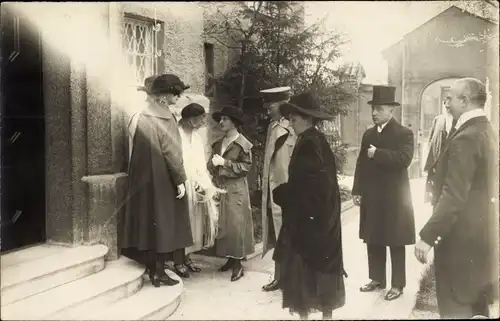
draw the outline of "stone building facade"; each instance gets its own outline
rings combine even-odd
[[[2,5],[2,21],[14,21],[3,40],[3,56],[15,51],[16,43],[21,39],[21,44],[30,43],[10,65],[12,75],[19,74],[16,63],[34,56],[30,52],[37,52],[37,64],[29,65],[40,74],[35,88],[23,88],[43,93],[35,107],[42,116],[39,126],[44,128],[32,137],[31,142],[37,141],[43,148],[42,152],[24,157],[31,157],[32,164],[40,164],[44,174],[27,178],[22,184],[37,186],[38,203],[36,209],[24,210],[27,215],[21,215],[18,233],[32,233],[21,226],[38,225],[38,238],[2,250],[11,250],[34,243],[45,242],[70,246],[99,243],[107,245],[110,250],[109,259],[116,259],[120,236],[119,228],[127,185],[127,122],[133,111],[140,107],[134,104],[140,100],[135,87],[142,84],[144,78],[155,73],[174,73],[191,86],[190,92],[205,94],[211,99],[211,107],[217,105],[216,95],[210,81],[225,71],[235,53],[202,35],[206,19],[210,19],[210,3],[188,3],[160,2],[154,3],[125,2],[121,3],[29,3]],[[64,49],[64,42],[77,41],[89,52],[80,56]],[[3,192],[11,186],[2,185],[2,206],[6,204],[13,208],[17,206],[9,203],[17,196],[6,198]],[[93,48],[104,44],[90,37],[96,30],[106,40],[107,48]],[[133,77],[121,79],[124,69],[132,70]],[[70,28],[77,33],[65,39],[64,28]],[[39,12],[45,12],[47,18],[40,23],[40,17]],[[55,28],[50,25],[50,20],[59,22]],[[26,150],[30,147],[19,145],[15,148]],[[2,171],[2,177],[15,174]],[[2,214],[2,220],[8,220],[12,217]],[[3,120],[3,128],[8,128],[7,121]],[[13,133],[1,132],[9,137]]]
[[[423,174],[423,167],[428,149],[427,145],[429,132],[434,117],[441,113],[443,99],[454,80],[464,77],[474,77],[488,83],[491,91],[491,101],[487,110],[494,125],[498,128],[499,111],[498,87],[498,24],[453,6],[442,12],[403,37],[399,42],[386,49],[383,54],[388,63],[388,82],[397,88],[396,93],[397,100],[401,102],[402,107],[397,113],[397,117],[401,120],[403,125],[410,127],[415,133],[415,153],[412,174],[417,175]],[[459,40],[471,34],[479,36],[485,33],[496,34],[496,44],[488,44],[482,41],[470,41],[460,47],[456,47],[444,42],[452,39]]]

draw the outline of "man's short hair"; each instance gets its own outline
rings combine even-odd
[[[468,78],[463,78],[457,81],[464,84],[464,86],[462,89],[462,93],[461,97],[467,97],[469,101],[482,107],[485,105],[487,98],[486,89],[484,83],[479,80],[475,78],[470,77]]]

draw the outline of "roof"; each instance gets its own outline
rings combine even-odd
[[[473,13],[465,8],[461,8],[455,5],[451,5],[446,9],[442,11],[438,14],[434,16],[420,25],[416,28],[409,32],[403,35],[400,40],[393,44],[388,47],[382,51],[382,55],[384,55],[384,56],[390,51],[402,42],[406,37],[419,29],[425,25],[441,16],[445,13],[450,11],[451,10],[459,10],[459,11],[490,23],[493,24],[498,24],[498,21],[490,19],[484,15],[480,15],[477,13]]]

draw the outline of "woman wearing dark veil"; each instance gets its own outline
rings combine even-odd
[[[298,137],[289,166],[289,181],[277,187],[273,192],[275,202],[282,207],[283,223],[273,259],[281,264],[281,287],[283,295],[283,308],[289,308],[291,313],[298,312],[302,320],[315,311],[322,311],[324,319],[331,319],[333,310],[342,307],[345,303],[344,270],[343,265],[340,208],[340,195],[335,158],[325,137],[315,126],[320,121],[333,117],[320,111],[319,106],[310,93],[304,93],[291,98],[289,102],[280,106],[280,111],[283,116],[290,119],[290,123]]]
[[[150,77],[145,80],[145,86],[139,89],[147,93],[147,107],[138,115],[130,160],[128,177],[129,185],[124,224],[124,237],[122,247],[123,254],[145,265],[153,285],[174,285],[179,282],[169,277],[164,270],[164,263],[172,253],[175,263],[180,266],[184,263],[184,249],[193,244],[185,187],[186,175],[184,168],[181,141],[177,122],[168,106],[174,105],[184,90],[188,88],[177,76],[170,74]]]

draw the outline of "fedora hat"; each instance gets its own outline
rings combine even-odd
[[[196,103],[190,103],[190,104],[183,108],[181,112],[181,115],[182,119],[187,119],[196,117],[204,115],[206,113],[204,107]]]
[[[373,105],[383,105],[396,106],[400,106],[400,104],[399,103],[395,101],[395,93],[396,87],[390,86],[386,86],[374,85],[373,88],[372,100],[367,102],[368,104]]]
[[[234,106],[230,105],[227,105],[222,108],[222,110],[215,112],[212,114],[212,118],[217,122],[219,122],[222,116],[226,116],[230,118],[234,123],[239,123],[237,124],[242,125],[244,123],[243,119],[243,115],[242,111],[238,108]]]
[[[153,76],[146,78],[144,86],[139,87],[138,90],[143,91],[149,94],[164,94],[168,93],[175,94],[181,94],[182,92],[190,87],[182,82],[179,77],[173,74],[164,74],[157,76]]]
[[[310,92],[305,92],[291,97],[289,101],[281,105],[280,106],[280,112],[284,117],[289,118],[290,113],[296,113],[312,117],[321,120],[329,120],[334,118],[334,116],[325,112],[321,111],[320,105]]]

